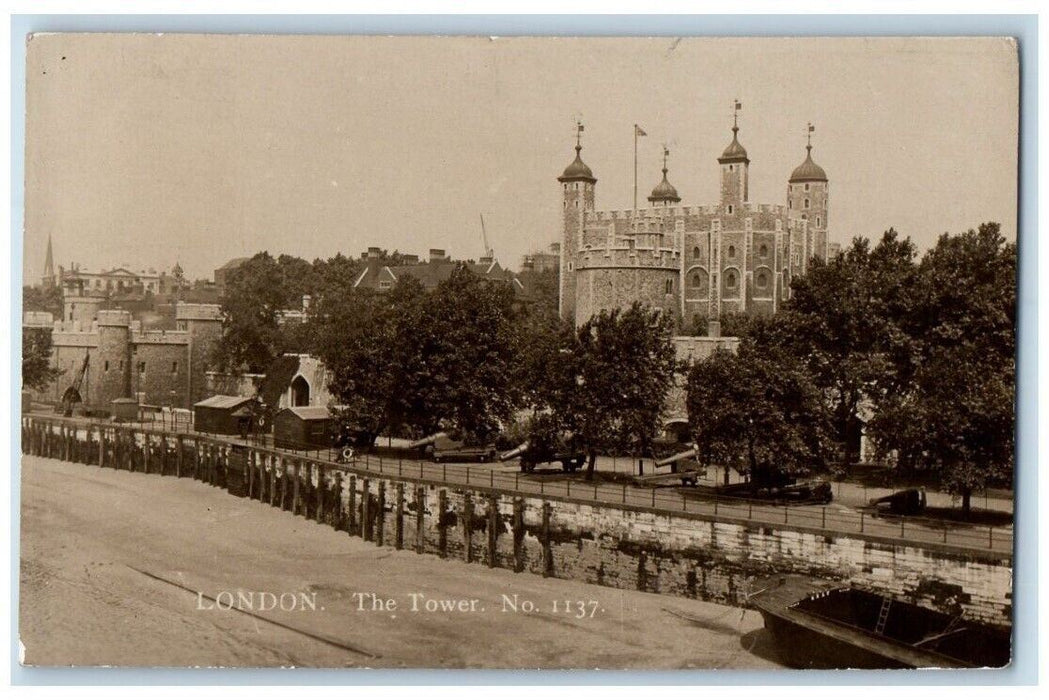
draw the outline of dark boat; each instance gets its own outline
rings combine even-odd
[[[749,596],[749,605],[758,610],[784,661],[797,668],[842,669],[958,668],[1000,668],[1010,663],[1010,629],[977,623],[851,586],[842,586],[801,576],[784,576],[758,584],[759,591]]]

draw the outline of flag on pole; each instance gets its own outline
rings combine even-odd
[[[635,135],[638,136],[647,136],[647,134],[641,127],[636,124],[635,125]]]
[[[741,110],[742,106],[742,104],[739,100],[735,100],[735,110]]]
[[[808,126],[808,131],[809,133],[813,133],[814,131],[814,126],[810,123]]]

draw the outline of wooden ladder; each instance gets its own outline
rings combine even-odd
[[[875,632],[878,634],[883,634],[886,626],[892,601],[891,597],[883,597],[878,619],[875,628]]]

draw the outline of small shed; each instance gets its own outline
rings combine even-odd
[[[254,420],[259,404],[255,398],[250,397],[216,395],[194,404],[194,430],[206,433],[228,435],[247,435],[255,428]]]
[[[111,414],[117,422],[133,422],[138,420],[139,416],[139,403],[137,399],[129,398],[119,398],[111,400]]]
[[[333,422],[330,410],[327,406],[298,406],[283,409],[275,415],[273,422],[274,443],[276,447],[295,449],[326,449],[333,446],[332,434]]]

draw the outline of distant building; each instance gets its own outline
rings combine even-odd
[[[558,241],[550,244],[546,251],[537,251],[526,254],[522,259],[521,272],[530,272],[541,273],[549,271],[558,271],[560,266],[561,245]]]
[[[219,295],[224,294],[230,273],[251,259],[250,257],[240,257],[232,259],[214,271],[214,281]]]
[[[559,304],[561,316],[581,324],[602,310],[623,308],[638,300],[652,308],[668,310],[683,323],[716,320],[727,313],[774,314],[790,295],[790,279],[805,272],[812,258],[828,259],[828,179],[825,171],[812,160],[810,138],[805,159],[787,179],[785,204],[758,204],[751,201],[749,189],[749,155],[738,139],[739,126],[734,122],[731,142],[717,160],[720,173],[720,199],[714,204],[683,206],[677,190],[669,183],[665,150],[662,181],[653,189],[646,208],[598,211],[596,207],[596,177],[580,157],[581,146],[577,138],[576,157],[560,175],[563,214]]]
[[[428,290],[434,289],[443,281],[447,280],[459,266],[465,266],[481,278],[508,283],[518,292],[525,288],[513,273],[505,269],[492,257],[482,257],[476,262],[453,261],[444,249],[430,249],[428,260],[424,262],[410,262],[414,256],[406,256],[409,260],[408,264],[392,265],[384,265],[379,247],[372,247],[365,253],[364,268],[353,285],[356,289],[369,289],[379,292],[390,291],[403,277],[414,277]]]
[[[124,266],[98,272],[82,271],[77,264],[69,270],[60,267],[59,281],[63,294],[69,296],[92,296],[103,297],[116,295],[147,294],[167,293],[173,286],[173,278],[165,272],[158,273],[154,270],[133,271]]]
[[[80,394],[84,404],[90,407],[108,409],[112,400],[120,398],[134,398],[143,404],[187,408],[206,396],[205,373],[208,354],[221,333],[221,318],[216,305],[178,304],[175,310],[176,328],[153,330],[143,327],[128,311],[100,309],[96,297],[75,297],[65,300],[71,319],[55,321],[49,312],[27,312],[23,318],[23,326],[50,329],[53,347],[51,365],[63,372],[56,380],[42,390],[33,392],[33,399],[40,402],[58,402],[87,358],[87,365]]]

